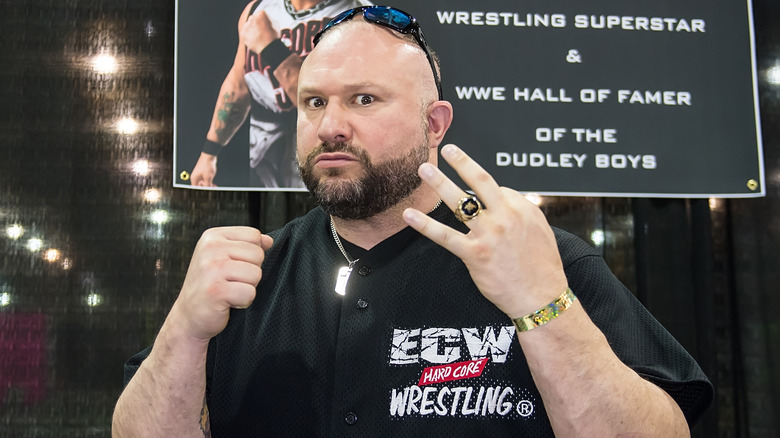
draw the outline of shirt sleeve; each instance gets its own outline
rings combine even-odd
[[[618,358],[642,377],[666,391],[679,405],[689,424],[693,424],[709,406],[713,397],[713,387],[695,360],[611,272],[602,257],[584,241],[566,232],[555,230],[569,285],[594,323],[604,334]]]
[[[132,356],[124,365],[124,386],[126,386],[135,374],[143,361],[147,358],[151,351],[152,346],[150,346]]]

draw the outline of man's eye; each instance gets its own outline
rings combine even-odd
[[[307,99],[307,106],[311,108],[317,108],[321,107],[325,105],[325,103],[324,99],[318,97],[315,97]]]
[[[368,105],[374,102],[375,98],[373,96],[369,95],[358,95],[356,100],[358,104],[363,105]]]

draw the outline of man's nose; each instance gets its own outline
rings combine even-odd
[[[318,134],[319,139],[324,142],[348,142],[352,136],[352,129],[348,117],[348,111],[341,105],[330,103],[325,109],[319,125]]]

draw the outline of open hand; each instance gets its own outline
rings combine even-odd
[[[445,145],[441,151],[443,157],[472,189],[484,207],[474,218],[463,221],[471,231],[464,234],[435,220],[415,209],[408,209],[403,213],[407,224],[460,258],[466,265],[474,282],[485,297],[513,319],[532,312],[549,303],[559,296],[567,288],[567,282],[553,232],[542,212],[521,194],[509,188],[499,186],[492,176],[455,145]],[[455,212],[461,199],[469,195],[432,164],[426,163],[419,167],[419,173],[424,182],[433,188],[449,208]]]

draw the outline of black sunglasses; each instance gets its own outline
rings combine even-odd
[[[372,23],[384,26],[403,34],[411,34],[415,39],[426,55],[432,70],[438,92],[439,100],[443,99],[441,83],[431,51],[427,43],[416,19],[411,15],[405,12],[395,8],[387,6],[364,6],[342,12],[326,24],[313,38],[313,45],[316,46],[326,31],[343,22],[350,20],[360,13],[363,14],[364,19]]]

